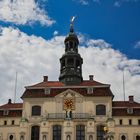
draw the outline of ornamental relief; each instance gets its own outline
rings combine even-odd
[[[66,110],[74,110],[75,108],[75,99],[73,98],[64,98],[63,103],[63,109]]]

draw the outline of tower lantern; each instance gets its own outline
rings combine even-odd
[[[74,16],[71,20],[69,33],[67,37],[66,37],[64,42],[65,46],[65,53],[60,59],[60,72],[59,81],[63,82],[66,85],[73,85],[81,83],[83,81],[82,74],[82,68],[83,60],[78,52],[78,48],[79,42],[77,35],[74,32],[74,28],[73,23],[75,18]]]

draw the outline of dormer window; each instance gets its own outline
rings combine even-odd
[[[4,117],[5,116],[9,115],[9,110],[4,110],[3,113]]]
[[[44,89],[45,95],[49,95],[50,93],[50,88],[46,88]]]
[[[127,114],[133,114],[133,108],[127,108]]]
[[[87,94],[92,94],[93,92],[93,87],[88,87],[87,90]]]

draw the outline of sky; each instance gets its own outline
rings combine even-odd
[[[74,29],[80,41],[79,48],[79,52],[83,59],[83,78],[87,80],[90,74],[94,75],[94,80],[111,85],[111,89],[114,95],[114,100],[124,100],[123,79],[123,75],[124,73],[125,100],[128,100],[128,95],[133,95],[136,101],[140,102],[140,15],[140,0],[60,0],[0,0],[0,98],[0,104],[5,104],[10,97],[14,102],[14,96],[17,102],[22,102],[21,98],[26,86],[32,85],[43,81],[43,76],[48,74],[49,80],[57,81],[60,73],[60,64],[59,59],[64,53],[64,40],[69,31],[70,20],[72,16],[76,17],[74,24]],[[16,80],[16,74],[17,76],[17,83]],[[15,89],[15,83],[17,84]]]

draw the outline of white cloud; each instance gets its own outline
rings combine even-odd
[[[58,35],[59,32],[58,31],[54,31],[53,35],[55,36]]]
[[[9,98],[13,98],[14,94],[14,88],[16,71],[18,72],[17,93],[17,97],[21,97],[24,90],[24,86],[33,85],[31,84],[37,83],[43,80],[43,75],[48,75],[50,80],[58,80],[59,74],[59,69],[60,65],[59,63],[59,59],[64,52],[64,36],[56,36],[49,40],[44,40],[43,38],[34,36],[35,35],[29,36],[22,32],[17,29],[9,28],[1,28],[0,39],[0,77],[1,75],[0,85],[1,97],[0,104],[5,103]],[[115,96],[115,99],[123,100],[122,83],[122,68],[125,71],[126,95],[134,94],[136,99],[140,101],[140,97],[139,93],[140,89],[139,85],[140,81],[140,60],[127,59],[125,56],[118,51],[112,49],[110,44],[101,39],[97,40],[89,39],[85,39],[81,33],[80,40],[86,43],[78,49],[84,61],[83,66],[83,75],[84,79],[88,79],[88,75],[91,74],[95,75],[95,80],[99,81],[104,83],[111,84],[111,88]]]
[[[138,2],[140,0],[117,0],[114,2],[114,6],[119,7],[123,4],[125,3],[132,2],[130,3],[134,2]]]
[[[137,41],[134,47],[136,48],[140,48],[140,41]]]
[[[39,22],[43,25],[51,26],[54,22],[48,15],[46,11],[40,8],[38,3],[35,2],[35,0],[0,0],[0,20],[4,21],[5,22],[11,22],[17,24],[22,24],[20,25],[29,24],[35,22]]]
[[[76,1],[78,0],[72,0],[75,1],[81,4],[82,5],[89,5],[90,3],[90,1],[88,0],[80,0]],[[92,2],[96,3],[100,3],[100,0],[92,0]]]
[[[89,4],[88,0],[78,0],[79,3],[83,5],[88,5]]]

